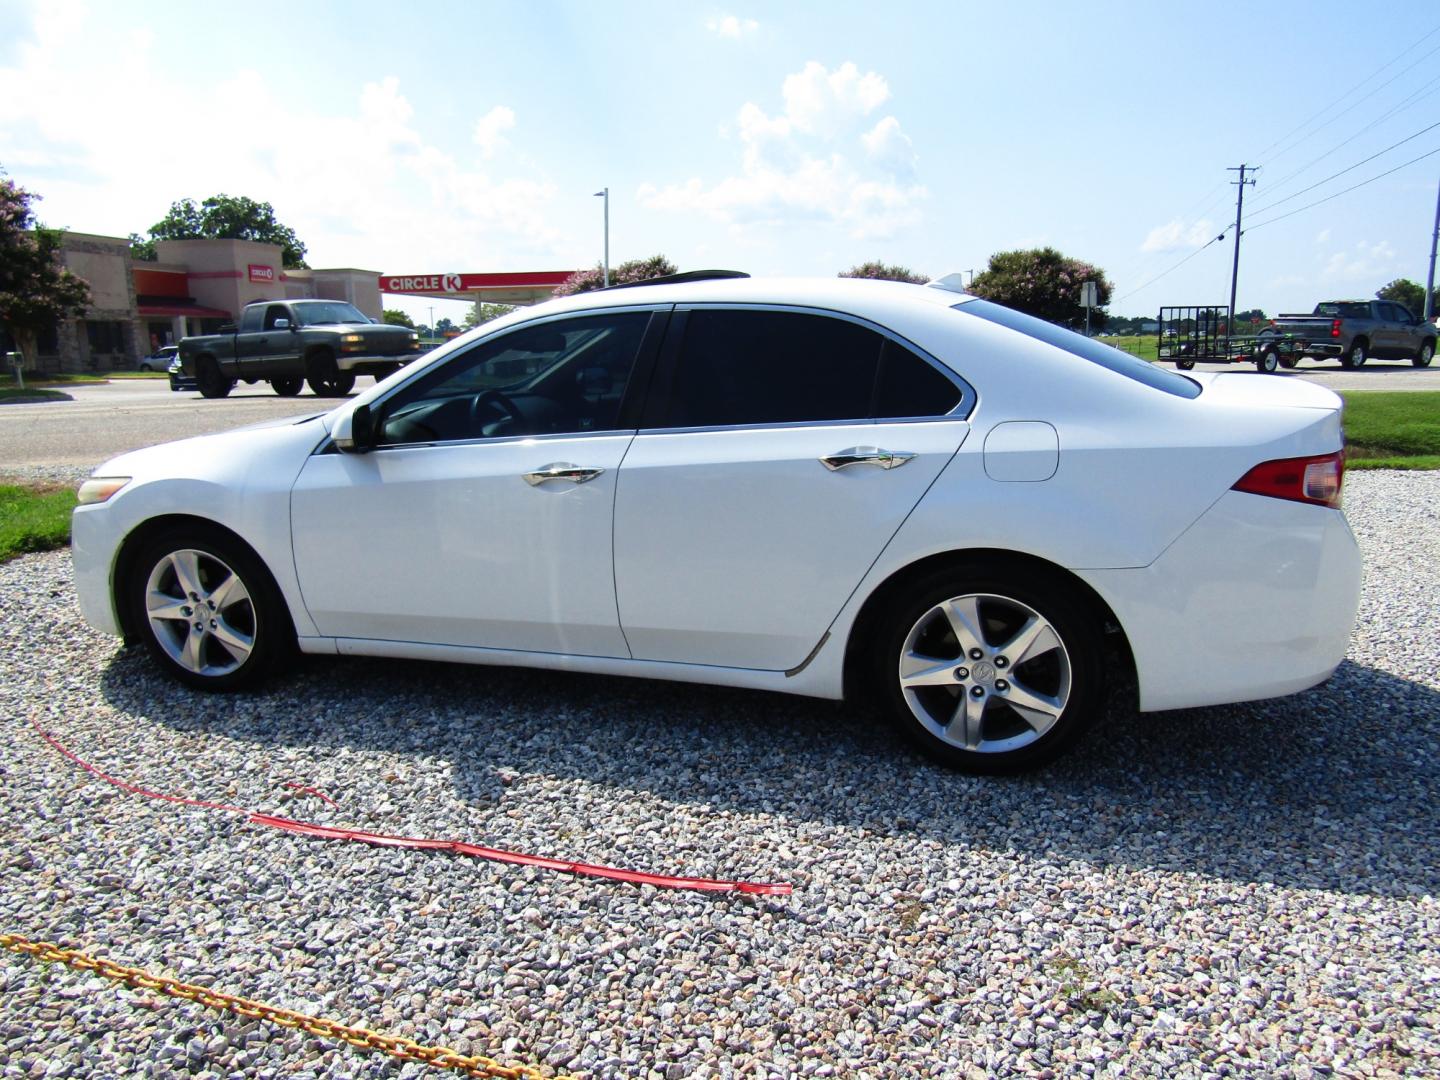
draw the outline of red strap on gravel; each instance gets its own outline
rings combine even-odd
[[[315,838],[358,842],[375,846],[444,851],[469,857],[671,889],[714,892],[735,892],[754,895],[790,895],[793,887],[787,883],[757,883],[728,880],[670,876],[526,854],[459,841],[398,836],[305,822],[249,810],[233,805],[160,793],[114,777],[81,758],[39,725],[32,715],[30,724],[44,741],[69,761],[102,780],[129,793],[173,803],[242,814],[252,823]],[[335,806],[334,800],[312,787],[287,783],[291,787],[317,796]]]

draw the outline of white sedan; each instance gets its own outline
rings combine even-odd
[[[872,691],[925,750],[958,767],[990,773],[1034,766],[1068,746],[1100,707],[1106,680],[1133,674],[1143,711],[1209,705],[1292,694],[1326,680],[1343,656],[1357,609],[1361,560],[1341,507],[1341,399],[1310,382],[1231,373],[1185,376],[960,291],[948,278],[927,286],[857,280],[764,280],[701,274],[686,280],[586,293],[514,313],[461,337],[329,412],[141,450],[111,460],[83,485],[72,529],[80,605],[92,626],[145,644],[166,671],[197,688],[250,686],[296,651],[527,666],[740,686],[832,698]]]

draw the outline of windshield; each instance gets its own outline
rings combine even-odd
[[[1121,350],[1048,322],[992,302],[977,299],[954,305],[953,309],[1006,327],[1061,349],[1083,359],[1156,389],[1178,396],[1189,398],[1197,397],[1201,391],[1200,385],[1192,380],[1157,366]]]
[[[309,326],[331,324],[369,324],[371,320],[351,304],[342,302],[315,302],[293,305],[295,316],[300,325]]]

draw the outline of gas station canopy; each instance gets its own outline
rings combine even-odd
[[[527,306],[549,300],[555,288],[571,277],[575,270],[505,273],[458,273],[382,275],[379,282],[381,293],[440,299]]]

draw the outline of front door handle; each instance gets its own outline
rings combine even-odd
[[[854,465],[873,465],[887,470],[900,467],[917,456],[914,452],[892,451],[866,446],[849,448],[831,455],[823,456],[818,460],[829,470],[836,471]]]
[[[605,471],[603,468],[578,466],[571,463],[558,462],[546,465],[535,471],[522,474],[522,478],[531,486],[537,486],[548,481],[557,480],[567,481],[577,484],[585,483],[595,478]]]

